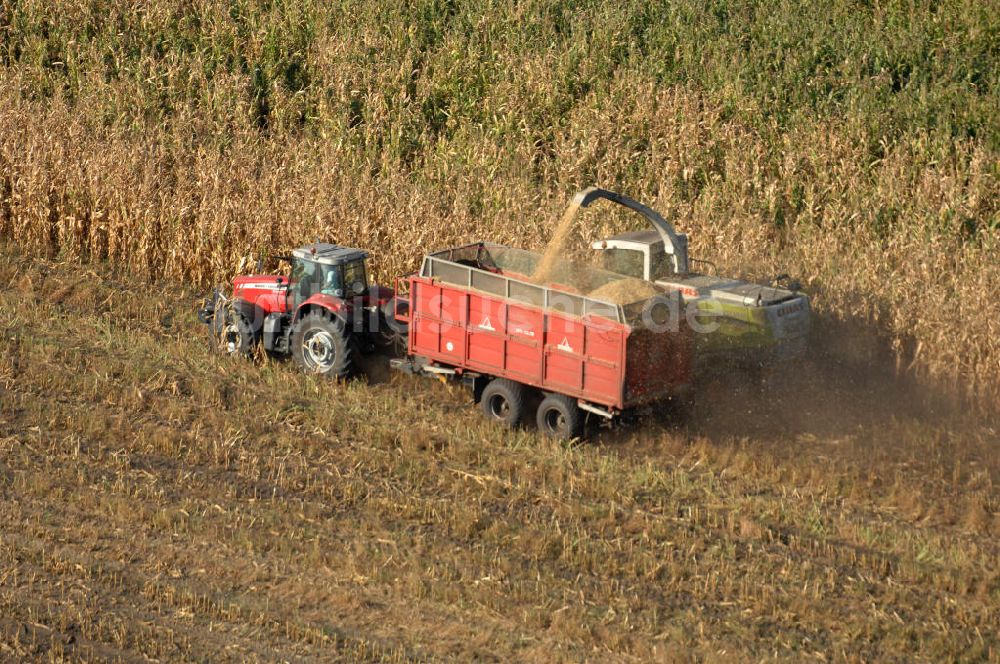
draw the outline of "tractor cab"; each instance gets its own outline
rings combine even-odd
[[[366,260],[369,254],[363,250],[324,243],[318,243],[295,249],[292,253],[288,293],[288,311],[295,311],[298,307],[318,293],[345,300],[366,295],[368,291],[368,281],[366,269]]]
[[[318,242],[295,249],[290,256],[278,257],[292,265],[288,275],[260,274],[234,277],[232,296],[228,298],[218,287],[199,311],[199,319],[208,324],[221,352],[233,355],[250,355],[257,344],[273,356],[292,356],[307,372],[342,377],[351,371],[353,351],[367,352],[377,345],[398,344],[399,331],[387,324],[387,311],[392,310],[393,289],[369,284],[366,264],[369,254],[365,250]]]

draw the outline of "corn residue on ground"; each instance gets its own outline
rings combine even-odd
[[[98,268],[78,291],[79,265],[36,261],[4,249],[0,261],[0,459],[0,660],[109,660],[212,661],[356,660],[647,661],[714,658],[722,651],[749,659],[801,659],[833,652],[861,659],[988,660],[998,654],[1000,468],[990,427],[938,416],[881,373],[846,371],[807,360],[765,394],[716,383],[701,388],[686,422],[664,407],[644,414],[642,425],[602,433],[585,446],[569,447],[541,439],[531,430],[508,432],[486,423],[463,390],[402,374],[336,384],[302,374],[291,363],[230,361],[213,354],[194,315],[195,295],[180,284],[139,284]]]

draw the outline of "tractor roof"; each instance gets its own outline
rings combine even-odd
[[[293,250],[293,256],[299,259],[312,261],[320,263],[337,265],[355,260],[367,258],[368,252],[360,249],[340,246],[334,244],[317,242],[312,244],[297,248]]]

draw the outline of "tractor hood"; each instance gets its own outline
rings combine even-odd
[[[233,281],[234,290],[277,290],[287,285],[288,281],[287,277],[280,275],[247,275],[235,277]]]

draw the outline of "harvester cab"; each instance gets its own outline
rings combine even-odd
[[[587,207],[596,200],[605,199],[630,209],[644,217],[654,229],[632,233],[627,233],[605,240],[594,242],[592,248],[607,252],[604,257],[606,265],[627,267],[629,271],[625,272],[608,267],[613,271],[649,281],[657,281],[652,277],[658,274],[685,275],[689,271],[688,240],[686,235],[675,231],[672,225],[653,209],[623,195],[595,187],[591,187],[579,192],[572,203],[581,208]]]
[[[682,242],[679,247],[668,246],[657,231],[651,230],[641,230],[622,233],[592,244],[592,248],[601,252],[601,262],[604,269],[647,281],[657,282],[677,275],[677,264],[687,264],[687,239],[685,235],[676,235]]]

